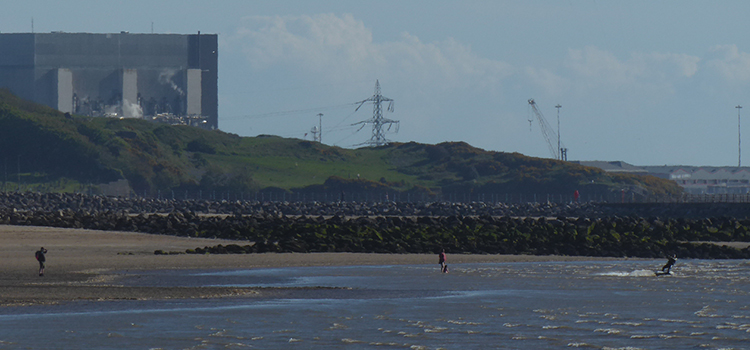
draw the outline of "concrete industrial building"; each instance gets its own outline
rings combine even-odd
[[[52,107],[64,112],[91,116],[140,117],[173,123],[197,125],[208,128],[218,128],[217,34],[132,34],[125,32],[110,34],[72,33],[53,32],[49,33],[24,33],[0,34],[0,87],[8,88],[20,97]]]
[[[600,168],[606,172],[645,175],[650,175],[674,181],[684,189],[686,193],[694,195],[715,194],[750,194],[750,167],[718,167],[704,166],[700,167],[692,166],[637,166],[620,161],[576,161],[573,163]]]

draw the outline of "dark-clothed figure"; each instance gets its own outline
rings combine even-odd
[[[439,263],[441,268],[441,272],[447,272],[446,257],[445,251],[443,249],[439,254]]]
[[[668,274],[670,273],[671,269],[671,268],[676,262],[676,255],[672,255],[674,256],[668,257],[668,262],[663,266],[662,271]]]
[[[46,248],[41,247],[39,251],[36,251],[35,256],[36,258],[39,263],[39,276],[44,276],[45,263],[46,259],[45,255],[47,252]]]

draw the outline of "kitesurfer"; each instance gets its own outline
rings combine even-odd
[[[672,255],[672,256],[666,258],[668,259],[667,263],[663,266],[662,271],[663,272],[667,274],[670,274],[671,268],[676,262],[676,255]]]

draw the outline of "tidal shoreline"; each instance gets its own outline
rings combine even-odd
[[[402,265],[437,264],[437,255],[429,254],[322,253],[273,253],[251,254],[203,254],[155,255],[154,250],[177,251],[221,244],[245,244],[240,241],[194,238],[138,233],[44,227],[0,225],[0,262],[4,268],[0,278],[0,306],[40,305],[83,300],[135,300],[270,296],[290,293],[288,289],[219,287],[131,286],[121,283],[120,278],[125,272],[130,276],[141,271],[182,269],[215,270],[315,266]],[[477,263],[623,260],[612,258],[557,256],[448,254],[448,264]],[[37,276],[38,264],[34,258],[34,252],[44,246],[48,251],[45,277]]]

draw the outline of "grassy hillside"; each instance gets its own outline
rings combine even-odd
[[[432,193],[447,193],[453,191],[497,193],[571,193],[575,190],[618,192],[625,187],[639,193],[674,194],[682,191],[672,182],[648,176],[610,175],[598,169],[559,161],[529,157],[514,153],[488,152],[460,142],[429,145],[414,143],[398,143],[376,148],[345,149],[297,139],[287,139],[273,136],[243,137],[219,131],[211,131],[185,126],[173,126],[132,119],[91,118],[65,115],[52,109],[19,99],[5,90],[0,90],[0,154],[4,162],[4,189],[15,189],[20,168],[22,188],[49,191],[68,191],[125,178],[137,193],[173,190],[254,191],[271,188],[295,192],[383,189]]]

